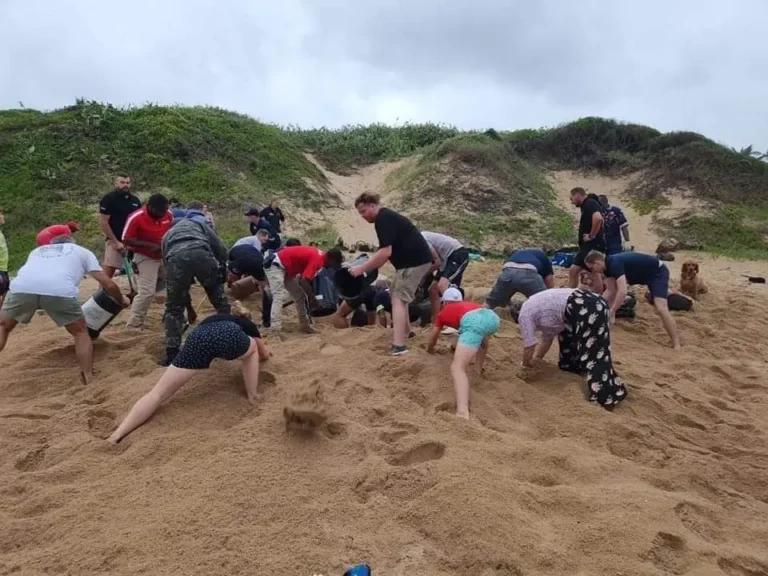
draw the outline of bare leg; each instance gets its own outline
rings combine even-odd
[[[350,324],[347,317],[352,311],[352,309],[346,301],[342,301],[337,310],[333,315],[331,319],[332,322],[335,327],[340,329],[344,328],[348,328]]]
[[[0,352],[4,349],[9,335],[11,331],[15,328],[18,323],[17,321],[11,318],[4,316],[0,313]]]
[[[467,374],[467,367],[477,354],[478,350],[464,344],[458,343],[454,354],[454,358],[451,367],[451,373],[453,378],[456,397],[456,415],[469,420],[469,382]]]
[[[257,398],[259,375],[260,352],[258,345],[259,339],[252,339],[251,347],[243,358],[242,370],[248,401],[253,405],[257,403]]]
[[[477,352],[476,359],[476,366],[479,373],[482,374],[484,373],[484,364],[487,354],[489,343],[489,339],[487,338],[483,340],[480,348]]]
[[[654,305],[662,321],[664,326],[672,341],[673,346],[675,350],[680,350],[681,346],[675,320],[669,312],[667,299],[655,297],[654,300]]]
[[[579,284],[579,278],[582,271],[581,267],[575,265],[571,265],[568,270],[568,288],[577,288]]]
[[[152,390],[139,399],[113,434],[109,437],[108,441],[114,444],[118,443],[126,436],[144,423],[153,415],[160,405],[164,403],[195,375],[198,371],[169,366]]]
[[[74,338],[76,355],[80,366],[82,379],[84,384],[89,384],[93,377],[93,343],[88,333],[85,318],[81,319],[64,327]]]
[[[256,344],[258,351],[259,356],[262,361],[266,361],[270,358],[272,354],[267,347],[263,340],[259,339],[255,339]]]
[[[409,327],[408,306],[404,301],[397,298],[392,298],[392,310],[393,332],[393,346],[404,346],[409,332]]]
[[[603,277],[601,273],[593,272],[591,273],[592,283],[592,291],[598,294],[602,294],[604,289]]]

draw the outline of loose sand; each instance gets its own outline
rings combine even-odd
[[[132,334],[117,323],[96,342],[97,381],[86,388],[79,383],[71,339],[43,316],[14,333],[0,361],[0,574],[41,575],[165,574],[206,575],[341,574],[350,563],[370,562],[376,575],[702,575],[755,576],[768,574],[768,477],[767,287],[748,284],[740,273],[768,276],[768,264],[703,259],[702,270],[711,288],[692,313],[677,315],[685,351],[675,354],[650,306],[640,302],[637,321],[619,321],[613,342],[617,368],[629,385],[630,398],[611,414],[583,400],[579,379],[549,366],[536,381],[524,382],[515,377],[521,354],[518,328],[506,320],[491,346],[487,376],[472,378],[472,422],[456,419],[449,370],[451,337],[443,337],[436,356],[425,354],[426,333],[419,333],[406,357],[390,358],[383,353],[390,336],[381,328],[337,330],[319,320],[320,334],[273,344],[274,356],[262,367],[262,402],[254,409],[247,403],[237,362],[219,363],[198,376],[148,423],[115,448],[103,440],[162,372],[155,363],[163,351],[160,305],[152,308],[148,331]],[[498,263],[472,263],[466,276],[472,294],[483,295],[498,272]],[[286,430],[285,408],[322,414],[314,432]],[[203,316],[211,309],[197,288],[193,296]],[[289,307],[287,328],[296,330],[295,316]],[[676,278],[682,256],[672,266]]]

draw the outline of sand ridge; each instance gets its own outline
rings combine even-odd
[[[768,471],[766,353],[768,309],[764,288],[730,276],[729,267],[768,276],[768,263],[743,264],[711,259],[702,268],[711,287],[693,313],[676,315],[685,349],[679,356],[667,347],[667,336],[648,304],[638,304],[638,320],[618,322],[613,347],[618,369],[629,385],[630,397],[612,414],[584,401],[579,379],[549,366],[537,381],[525,382],[515,377],[521,354],[518,328],[506,320],[492,343],[486,377],[472,376],[472,423],[456,420],[449,368],[451,338],[442,337],[436,356],[425,354],[426,333],[419,333],[407,357],[387,358],[388,331],[380,328],[338,330],[319,320],[320,334],[271,344],[275,356],[262,366],[261,403],[253,409],[246,400],[238,363],[219,362],[197,377],[147,424],[114,448],[103,440],[162,372],[155,363],[164,350],[160,306],[151,308],[148,331],[132,334],[117,323],[96,342],[96,381],[86,388],[80,385],[70,337],[41,316],[13,334],[0,364],[0,574],[276,574],[341,574],[351,563],[368,562],[376,574],[436,576],[678,574],[749,576],[768,573]],[[286,431],[283,410],[312,381],[322,387],[325,420],[312,435]],[[498,263],[472,263],[465,279],[471,293],[481,298],[498,273]],[[197,287],[192,295],[202,315],[211,311]],[[296,317],[288,312],[286,327],[296,331]],[[258,298],[244,303],[255,310]]]

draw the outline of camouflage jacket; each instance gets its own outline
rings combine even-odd
[[[162,250],[164,259],[168,259],[183,252],[198,249],[203,249],[209,252],[222,264],[226,264],[228,253],[227,247],[210,226],[191,219],[184,219],[179,221],[165,234],[162,240]]]

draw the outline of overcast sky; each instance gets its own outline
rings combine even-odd
[[[90,0],[0,0],[0,108],[17,107],[20,101],[28,108],[49,109],[70,105],[78,97],[124,104],[144,102],[217,105],[275,123],[336,127],[350,123],[429,121],[453,124],[461,128],[512,129],[553,125],[591,114],[647,124],[662,130],[695,130],[735,148],[752,144],[765,151],[768,141],[768,0],[218,0],[134,0],[119,3]]]

